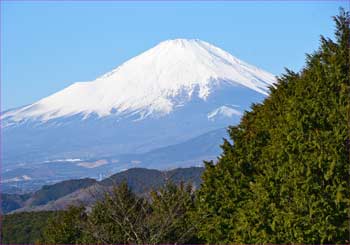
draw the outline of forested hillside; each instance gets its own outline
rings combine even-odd
[[[44,229],[47,225],[49,220],[58,216],[58,213],[53,211],[46,211],[44,212],[26,212],[15,214],[7,215],[3,216],[2,222],[1,233],[1,244],[33,244],[39,242],[42,238]]]

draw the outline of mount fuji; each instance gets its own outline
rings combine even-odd
[[[238,59],[218,47],[200,40],[176,39],[165,41],[124,63],[115,69],[92,81],[78,82],[58,92],[29,105],[2,113],[3,155],[3,180],[8,181],[14,179],[26,181],[43,179],[79,177],[106,175],[119,170],[136,166],[141,167],[168,168],[187,166],[199,164],[202,160],[215,158],[220,152],[218,146],[226,133],[224,128],[238,123],[241,116],[251,104],[262,101],[276,81],[273,75]]]

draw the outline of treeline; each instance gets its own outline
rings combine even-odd
[[[197,235],[197,225],[193,222],[195,213],[195,198],[193,185],[181,183],[176,185],[169,181],[161,188],[142,195],[136,195],[125,182],[118,185],[110,192],[106,192],[105,196],[91,207],[77,206],[71,206],[67,211],[24,212],[5,215],[2,223],[1,244],[125,244],[141,244],[176,243],[180,244],[187,243],[195,244],[200,242]]]
[[[334,20],[336,25],[335,40],[322,37],[319,50],[308,56],[305,68],[298,73],[287,70],[286,74],[278,78],[278,82],[271,90],[269,97],[261,104],[253,105],[251,112],[246,112],[238,126],[228,128],[233,145],[227,139],[222,146],[223,152],[216,165],[207,161],[202,184],[200,189],[195,191],[190,186],[169,184],[147,196],[135,196],[125,184],[119,185],[111,195],[107,195],[90,210],[80,207],[72,208],[52,219],[43,232],[40,242],[49,244],[92,243],[243,243],[349,243],[350,220],[350,42],[349,13],[342,10]]]
[[[106,194],[105,198],[94,205],[91,210],[87,210],[83,207],[73,207],[59,216],[51,219],[43,233],[43,238],[38,242],[48,244],[90,244],[94,243],[103,244],[157,244],[162,243],[171,244],[198,243],[196,228],[192,215],[194,214],[195,206],[194,192],[191,185],[176,185],[169,183],[164,187],[157,191],[152,191],[148,197],[144,197],[136,196],[125,183],[121,183],[111,194]]]

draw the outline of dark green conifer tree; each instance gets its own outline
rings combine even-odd
[[[335,41],[321,37],[321,45],[318,51],[308,56],[305,68],[299,73],[288,71],[278,79],[276,86],[271,88],[270,96],[260,105],[253,105],[251,112],[246,112],[239,125],[228,130],[234,145],[226,140],[222,146],[223,152],[217,164],[208,163],[203,177],[204,182],[198,196],[198,217],[208,216],[200,227],[200,236],[210,243],[349,243],[350,157],[349,141],[350,133],[350,55],[349,14],[342,9],[339,15],[334,18],[336,26]]]

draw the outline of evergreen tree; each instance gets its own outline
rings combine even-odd
[[[278,82],[271,90],[270,96],[260,105],[253,105],[251,111],[246,113],[238,126],[229,128],[229,135],[235,144],[225,141],[222,147],[223,151],[217,164],[207,163],[198,200],[198,217],[207,217],[200,227],[199,235],[210,243],[344,243],[349,242],[350,152],[349,148],[350,126],[350,55],[349,14],[342,9],[340,15],[334,18],[336,24],[335,41],[321,37],[321,46],[317,52],[308,56],[305,68],[298,73],[287,70],[286,74],[278,78]]]
[[[43,231],[46,227],[49,220],[52,220],[56,218],[58,214],[56,211],[37,211],[35,212],[22,212],[9,214],[0,216],[2,217],[1,224],[0,244],[30,244],[41,243],[38,241],[42,241],[43,237]]]
[[[43,243],[54,244],[127,244],[191,243],[198,242],[196,234],[196,226],[192,218],[194,212],[195,204],[192,187],[181,184],[177,186],[171,183],[167,183],[164,187],[157,191],[153,191],[148,198],[140,197],[136,196],[131,190],[125,182],[118,186],[110,193],[106,193],[105,197],[94,205],[88,213],[83,207],[73,207],[66,211],[62,211],[57,218],[50,221],[44,233]]]
[[[56,216],[51,218],[48,223],[43,232],[43,237],[40,243],[49,244],[77,244],[82,243],[82,238],[84,233],[83,229],[83,225],[87,218],[86,212],[84,207],[75,207],[71,206],[67,211],[60,211]]]
[[[192,217],[192,214],[195,210],[195,202],[193,190],[191,185],[185,185],[182,183],[178,186],[172,183],[167,183],[166,186],[157,191],[151,192],[151,202],[152,214],[149,219],[150,239],[146,242],[153,244],[157,244],[161,243],[166,244],[183,244],[198,243],[196,225]]]

